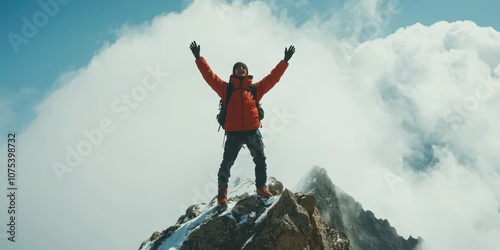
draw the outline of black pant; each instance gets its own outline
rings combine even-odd
[[[221,187],[227,188],[230,175],[230,170],[235,161],[240,150],[246,143],[255,164],[255,183],[257,188],[265,185],[267,178],[267,165],[265,161],[266,159],[264,152],[264,146],[260,132],[257,130],[255,131],[227,132],[227,138],[225,142],[223,159],[218,172],[218,186]]]

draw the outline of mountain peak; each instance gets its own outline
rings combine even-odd
[[[295,194],[287,189],[283,189],[283,185],[273,177],[269,179],[268,186],[270,191],[276,195],[267,199],[254,193],[253,189],[249,193],[250,187],[255,185],[252,180],[236,178],[230,187],[234,190],[228,193],[228,206],[215,205],[215,198],[207,204],[197,204],[190,206],[174,225],[161,232],[156,232],[148,239],[141,244],[139,250],[184,249],[323,249],[349,250],[349,241],[343,232],[330,228],[322,221],[316,208],[316,198],[312,195]]]
[[[372,211],[365,211],[359,202],[336,186],[329,177],[326,169],[314,165],[295,187],[294,192],[284,188],[282,183],[270,176],[267,185],[273,197],[265,198],[255,194],[255,182],[249,179],[235,178],[228,188],[228,201],[227,206],[216,205],[216,197],[207,203],[195,204],[187,208],[186,213],[179,218],[176,224],[160,232],[156,232],[141,244],[139,250],[202,249],[315,249],[353,250],[362,249],[390,249],[407,250],[414,249],[424,240],[420,238],[416,239],[411,236],[407,239],[400,237],[387,219],[378,219]]]
[[[310,170],[299,182],[294,190],[300,192],[307,194],[313,194],[318,200],[316,205],[322,217],[328,226],[335,228],[345,233],[351,242],[351,249],[391,249],[406,250],[415,249],[419,243],[423,241],[421,238],[417,239],[410,236],[407,240],[398,235],[396,229],[389,224],[388,220],[377,219],[372,211],[363,209],[362,205],[349,195],[334,184],[328,175],[327,170],[318,166],[313,166]]]
[[[323,188],[330,189],[334,190],[336,188],[332,181],[328,175],[327,170],[316,165],[314,165],[299,181],[293,190],[305,193],[310,193],[315,188]]]

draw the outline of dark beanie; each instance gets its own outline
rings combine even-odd
[[[234,73],[235,69],[238,67],[242,66],[246,68],[247,70],[247,75],[248,73],[248,67],[242,62],[238,62],[234,64],[233,68],[232,73]]]

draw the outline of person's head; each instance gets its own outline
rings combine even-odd
[[[233,70],[232,74],[238,77],[244,77],[248,75],[248,68],[245,64],[241,62],[234,63]]]

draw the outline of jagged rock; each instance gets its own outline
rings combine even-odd
[[[200,204],[196,204],[191,206],[186,209],[186,213],[180,217],[179,218],[176,224],[182,224],[193,218],[197,217],[201,212],[200,211]],[[202,203],[201,205],[203,205]]]
[[[246,250],[253,249],[307,249],[308,242],[307,239],[311,237],[312,227],[307,211],[302,206],[298,205],[291,192],[286,189],[281,196],[280,200],[269,210],[261,222],[256,225],[256,231],[252,240],[245,245],[242,249]]]
[[[237,202],[239,201],[247,198],[251,196],[247,193],[244,193],[244,194],[232,197],[228,197],[227,202]]]
[[[178,224],[164,231],[159,236],[157,231],[148,241],[143,242],[140,249],[145,250],[168,249],[172,247],[184,250],[191,249],[243,249],[247,250],[268,249],[322,249],[349,250],[349,241],[345,235],[334,229],[330,229],[321,219],[318,211],[315,207],[315,197],[310,195],[295,194],[285,189],[278,197],[264,198],[257,195],[244,195],[231,197],[238,201],[231,208],[219,210],[221,207],[206,205],[208,207],[192,206],[187,209],[184,219],[178,219],[185,224]],[[180,237],[184,237],[181,242],[175,240]],[[196,214],[197,218],[190,218]],[[185,230],[190,230],[188,234]]]
[[[349,241],[345,235],[333,229],[328,228],[321,219],[317,210],[314,205],[316,200],[312,195],[293,194],[289,191],[285,190],[282,195],[280,202],[270,209],[267,215],[257,227],[253,239],[245,245],[242,249],[246,250],[255,249],[324,249],[349,250]]]
[[[144,248],[147,244],[148,243],[152,243],[149,249],[152,250],[157,250],[158,248],[164,240],[170,237],[170,236],[181,226],[177,224],[168,228],[162,232],[160,234],[158,231],[154,232],[152,236],[150,237],[149,241],[144,241],[139,248],[139,250]]]
[[[417,248],[418,244],[423,241],[421,238],[415,239],[410,236],[407,240],[398,235],[396,230],[391,226],[387,220],[377,219],[371,210],[365,211],[361,205],[335,185],[328,176],[325,169],[315,166],[310,171],[302,180],[295,190],[308,194],[313,194],[317,201],[316,206],[328,226],[335,228],[346,234],[350,241],[350,250],[366,249],[409,250]]]
[[[345,234],[336,229],[331,229],[329,232],[329,234],[333,235],[333,249],[349,249],[350,243],[350,242]]]
[[[182,250],[197,249],[238,249],[244,239],[242,239],[244,232],[240,232],[238,225],[228,216],[220,216],[208,221],[190,234],[187,239],[182,245],[180,249]]]
[[[276,195],[281,194],[283,191],[284,187],[282,183],[283,182],[277,181],[275,177],[270,177],[267,184],[268,190],[269,190],[271,194]]]
[[[161,236],[162,235],[159,231],[155,231],[151,236],[149,239],[149,242],[153,242],[158,240]],[[148,241],[143,241],[139,249],[143,248],[143,247],[147,242]]]
[[[344,245],[336,244],[345,248],[334,248],[335,235],[324,226],[318,216],[314,218],[310,218],[306,209],[298,204],[296,200],[296,196],[286,189],[277,202],[270,208],[266,211],[266,205],[261,198],[254,196],[248,197],[239,201],[233,208],[229,214],[225,216],[219,216],[205,223],[201,227],[190,234],[180,249],[243,249],[247,250],[258,249],[347,249],[344,244],[349,242],[345,236],[337,241],[343,241]],[[313,228],[321,228],[321,231],[317,230],[313,235]],[[260,216],[261,220],[257,221]]]
[[[155,231],[150,238],[150,241],[153,241],[159,238],[161,234],[159,231]]]
[[[360,204],[333,184],[323,168],[314,167],[303,179],[295,190],[300,192],[294,193],[284,188],[282,183],[273,178],[269,179],[267,185],[269,189],[275,196],[268,198],[264,198],[255,194],[254,182],[248,179],[236,178],[229,190],[228,207],[217,206],[214,199],[208,204],[190,206],[174,225],[160,233],[156,232],[147,240],[141,244],[140,250],[175,249],[241,249],[245,250],[278,249],[306,249],[310,250],[323,249],[343,250],[374,249],[390,249],[407,250],[414,249],[424,240],[411,237],[405,239],[398,235],[396,231],[387,220],[377,219],[371,210],[365,211]]]
[[[256,215],[257,214],[262,214],[266,208],[264,204],[262,204],[261,205],[262,201],[255,196],[250,196],[246,198],[241,200],[232,208],[231,213],[232,211],[232,215],[239,223],[242,219],[246,219],[247,217],[253,213]]]
[[[300,195],[298,198],[299,204],[307,210],[309,215],[312,216],[313,212],[315,211],[316,203],[316,198],[312,195]]]

